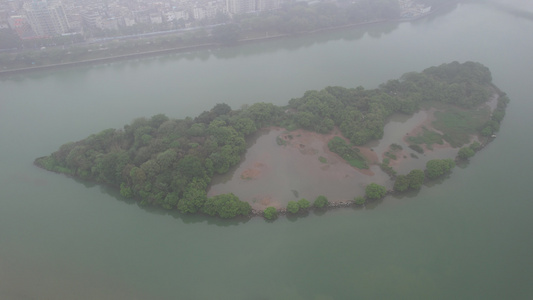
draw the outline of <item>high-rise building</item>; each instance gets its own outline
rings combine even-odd
[[[16,32],[20,39],[28,39],[35,38],[35,34],[32,30],[25,16],[19,15],[9,16],[8,22],[12,30]]]
[[[63,6],[59,0],[32,0],[24,3],[23,7],[28,21],[35,34],[39,37],[52,37],[60,35],[69,31],[69,24]]]

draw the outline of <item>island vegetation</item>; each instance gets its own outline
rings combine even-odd
[[[342,134],[330,140],[328,147],[356,169],[368,169],[368,162],[355,147],[382,137],[387,118],[394,113],[412,114],[425,106],[446,105],[452,109],[442,112],[451,123],[442,122],[439,132],[431,131],[440,137],[418,143],[418,139],[409,140],[415,147],[424,144],[427,149],[442,139],[454,147],[462,147],[458,153],[458,159],[468,159],[483,147],[477,140],[471,143],[461,130],[465,130],[489,141],[498,129],[509,99],[491,83],[492,77],[488,68],[477,62],[452,62],[418,72],[407,73],[399,79],[389,81],[374,89],[331,87],[318,91],[308,91],[300,98],[291,99],[285,107],[267,103],[256,103],[234,111],[228,104],[221,103],[193,118],[173,119],[161,114],[146,118],[141,117],[120,129],[107,129],[79,141],[66,143],[52,154],[35,160],[35,165],[48,170],[116,187],[123,197],[136,199],[139,203],[187,213],[198,213],[226,218],[255,214],[262,215],[267,219],[276,219],[279,210],[271,206],[261,212],[254,212],[249,203],[230,193],[208,197],[207,193],[213,176],[225,173],[240,162],[246,150],[246,139],[260,129],[275,126],[291,129],[301,128],[325,134],[338,129]],[[447,174],[456,165],[453,159],[435,159],[427,162],[425,170],[413,170],[405,175],[388,174],[395,179],[393,191],[400,192],[420,189],[424,182]],[[328,208],[331,202],[321,194],[312,203],[305,198],[291,202],[283,212],[296,213],[310,209]],[[366,196],[357,196],[350,202],[361,205],[368,201],[382,198],[390,191],[375,182],[366,187]],[[483,119],[478,115],[478,108],[494,95],[498,96],[497,107]],[[387,160],[395,160],[402,146],[393,144],[388,151]]]

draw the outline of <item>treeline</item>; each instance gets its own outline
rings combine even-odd
[[[78,142],[65,144],[50,156],[37,159],[36,164],[47,169],[76,176],[82,179],[110,184],[120,188],[120,193],[125,197],[139,199],[142,205],[154,205],[169,209],[177,209],[184,213],[194,213],[201,212],[222,217],[233,217],[237,215],[249,215],[250,205],[231,194],[207,199],[207,189],[213,175],[227,172],[229,168],[238,163],[246,149],[245,137],[281,117],[282,109],[271,104],[257,103],[242,111],[233,111],[227,104],[218,104],[212,109],[201,114],[193,120],[189,118],[178,120],[159,114],[148,119],[140,117],[120,130],[108,129]]]
[[[177,209],[184,213],[202,213],[225,218],[249,214],[251,209],[249,204],[230,194],[207,198],[207,191],[213,175],[225,173],[233,166],[239,163],[246,149],[245,138],[259,129],[273,125],[289,128],[303,128],[321,133],[329,133],[336,125],[340,128],[344,136],[354,144],[361,145],[371,140],[382,138],[385,118],[394,112],[414,113],[423,100],[447,101],[435,92],[426,89],[441,89],[460,81],[464,87],[453,103],[468,107],[473,89],[485,92],[491,88],[489,69],[478,63],[469,62],[462,64],[455,62],[426,70],[421,73],[412,73],[395,81],[390,81],[376,89],[329,87],[319,91],[307,91],[302,98],[291,99],[287,107],[280,107],[270,103],[256,103],[240,110],[233,110],[226,104],[218,104],[194,118],[171,119],[162,114],[146,118],[139,118],[120,129],[108,129],[80,141],[64,144],[55,152],[48,156],[36,159],[35,164],[48,170],[68,174],[83,179],[116,186],[124,197],[138,199],[142,205],[153,205],[168,209]],[[337,139],[329,145],[349,160],[358,158],[358,153],[342,139]]]
[[[423,101],[437,101],[455,105],[466,108],[471,108],[487,101],[493,90],[490,88],[492,77],[489,69],[479,63],[473,62],[454,62],[436,67],[429,68],[420,73],[414,72],[405,74],[399,79],[390,81],[373,90],[366,90],[362,87],[349,89],[341,87],[328,87],[320,91],[307,91],[303,97],[289,100],[289,106],[294,112],[295,126],[322,133],[327,133],[335,126],[339,127],[343,135],[356,145],[362,145],[371,140],[382,138],[384,125],[386,118],[395,112],[411,114],[417,111]]]

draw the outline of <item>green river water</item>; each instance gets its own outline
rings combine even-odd
[[[475,1],[457,5],[424,19],[409,23],[388,23],[214,50],[28,74],[0,80],[0,299],[533,299],[533,203],[532,188],[533,112],[533,17],[533,5],[524,0],[494,2]],[[47,155],[66,142],[78,140],[107,128],[119,128],[137,117],[164,113],[177,119],[195,115],[223,101],[234,107],[261,101],[283,104],[306,91],[332,85],[373,88],[390,78],[454,60],[477,60],[491,69],[495,84],[508,94],[512,102],[495,141],[473,158],[466,168],[455,168],[450,178],[423,188],[418,194],[400,198],[388,197],[363,209],[341,209],[294,219],[283,217],[270,224],[261,218],[228,221],[143,208],[119,197],[116,191],[35,168],[32,163],[36,157]]]

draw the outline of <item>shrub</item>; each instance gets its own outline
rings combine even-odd
[[[457,155],[458,158],[466,160],[467,159],[475,155],[475,151],[470,147],[464,147],[460,149]]]
[[[475,141],[469,146],[472,150],[477,151],[479,151],[481,148],[481,144],[479,142]]]
[[[321,195],[317,197],[314,202],[313,205],[315,208],[322,208],[327,207],[327,206],[329,203],[328,199],[324,196]]]
[[[376,183],[372,183],[368,185],[367,185],[365,189],[365,194],[368,199],[378,199],[382,198],[386,195],[387,191],[385,187],[377,184]]]
[[[295,201],[289,201],[286,208],[288,212],[294,214],[298,212],[300,208],[297,202]]]
[[[441,176],[448,172],[455,166],[455,162],[453,160],[449,159],[435,159],[428,161],[426,164],[426,173],[428,177],[428,178],[433,179]]]
[[[409,188],[417,190],[420,189],[425,179],[425,175],[423,171],[418,169],[414,169],[407,174],[407,177],[409,181]]]
[[[278,217],[278,213],[276,209],[277,208],[271,207],[267,207],[263,212],[264,217],[268,220],[273,220],[277,218]]]
[[[405,175],[398,175],[394,184],[394,188],[393,186],[394,191],[401,192],[406,191],[410,186],[409,178]]]
[[[304,210],[310,207],[311,204],[310,203],[307,199],[303,198],[297,201],[298,205],[301,210]]]
[[[364,197],[360,196],[354,198],[354,203],[357,205],[363,205],[366,201],[366,199]]]

